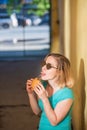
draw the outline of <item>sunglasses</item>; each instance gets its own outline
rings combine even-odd
[[[46,66],[47,71],[48,70],[52,68],[58,69],[58,67],[55,67],[50,64],[51,63],[46,63],[44,60],[42,63],[42,67],[45,66]]]

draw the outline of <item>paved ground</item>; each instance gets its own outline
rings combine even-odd
[[[39,117],[35,116],[32,112],[29,105],[28,98],[25,88],[25,84],[27,79],[31,77],[36,77],[39,73],[40,69],[40,65],[41,59],[32,59],[34,60],[9,61],[1,61],[0,64],[0,130],[37,130],[38,123],[39,119]]]

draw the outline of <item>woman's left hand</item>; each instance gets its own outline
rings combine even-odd
[[[40,82],[34,89],[35,93],[37,94],[39,98],[43,100],[45,98],[47,98],[47,92],[44,87]]]

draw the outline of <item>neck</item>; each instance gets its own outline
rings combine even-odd
[[[48,81],[49,85],[53,90],[53,94],[54,93],[58,90],[61,89],[61,86],[58,85],[58,83],[50,81],[49,82]]]

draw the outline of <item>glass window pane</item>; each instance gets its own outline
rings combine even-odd
[[[0,59],[6,57],[6,58],[11,57],[11,58],[18,57],[38,56],[41,55],[43,56],[50,52],[50,29],[51,28],[50,23],[50,17],[51,19],[50,12],[51,5],[50,4],[50,0],[1,0],[0,3]]]

